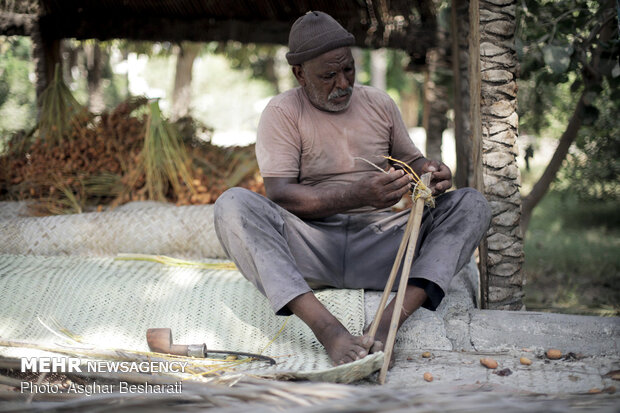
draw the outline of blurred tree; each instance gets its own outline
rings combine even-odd
[[[0,38],[0,137],[5,138],[11,133],[19,130],[33,128],[36,117],[35,90],[31,78],[31,74],[34,69],[31,59],[31,43],[28,37],[13,36]]]
[[[567,165],[562,171],[559,189],[563,191],[576,193],[578,197],[587,201],[596,200],[603,200],[620,201],[620,123],[617,118],[620,111],[620,99],[617,84],[613,90],[606,78],[602,85],[602,91],[593,102],[593,106],[597,111],[586,115],[586,117],[597,114],[596,120],[592,124],[590,120],[585,121],[575,142],[576,150],[569,154]]]
[[[114,74],[112,57],[113,53],[128,45],[127,41],[119,40],[103,41],[93,40],[78,40],[64,39],[61,45],[61,51],[63,66],[63,74],[65,82],[71,87],[78,100],[86,102],[89,110],[94,113],[100,113],[106,109],[115,106],[127,97],[124,80]]]
[[[202,43],[182,42],[175,48],[176,62],[175,77],[174,82],[172,98],[171,120],[176,120],[186,116],[191,116],[191,110],[192,72],[194,62],[202,47]]]
[[[253,72],[253,77],[265,80],[272,86],[275,95],[281,93],[280,80],[276,67],[278,51],[282,46],[265,44],[255,44],[253,43],[245,44],[235,41],[221,42],[215,50],[216,53],[225,54],[230,61],[232,67],[236,69],[249,69]]]
[[[550,109],[556,104],[573,103],[556,99],[562,90],[562,85],[570,83],[571,94],[576,97],[576,105],[567,112],[572,113],[560,138],[558,146],[546,169],[529,194],[523,198],[521,224],[522,233],[526,232],[533,209],[541,200],[554,180],[572,145],[578,139],[582,126],[595,126],[600,110],[596,107],[604,102],[597,98],[604,88],[610,88],[610,98],[617,102],[620,83],[620,69],[618,65],[619,46],[617,16],[614,0],[593,1],[589,0],[574,0],[559,2],[547,0],[523,0],[523,7],[519,8],[518,51],[521,63],[521,79],[532,86],[521,91],[520,105],[523,129],[537,132],[548,125]],[[592,142],[592,137],[584,138],[583,148],[586,142]],[[601,123],[600,130],[604,131],[605,126]],[[607,173],[596,176],[608,177]]]

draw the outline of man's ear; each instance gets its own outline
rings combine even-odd
[[[292,67],[292,71],[298,82],[302,87],[305,87],[306,83],[305,74],[303,69],[301,65],[293,65]]]

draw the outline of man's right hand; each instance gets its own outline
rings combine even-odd
[[[411,177],[402,170],[396,170],[391,168],[387,173],[374,173],[368,177],[360,180],[354,184],[352,189],[353,193],[352,195],[358,199],[360,206],[368,205],[379,209],[391,207],[399,201],[408,191],[412,182]]]

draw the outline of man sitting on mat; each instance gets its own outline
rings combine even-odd
[[[324,287],[384,290],[410,211],[395,213],[390,210],[411,188],[411,177],[401,169],[395,169],[384,156],[404,161],[420,175],[432,172],[431,188],[436,198],[436,208],[425,210],[403,306],[400,310],[400,324],[421,306],[434,311],[439,305],[452,278],[469,260],[490,223],[490,209],[484,197],[474,189],[465,188],[445,193],[451,186],[451,171],[443,163],[427,160],[412,142],[396,105],[386,93],[374,88],[355,84],[355,67],[350,47],[354,45],[354,37],[329,15],[321,12],[309,12],[294,23],[290,32],[287,59],[300,86],[274,97],[262,113],[257,134],[256,154],[268,198],[241,188],[233,188],[225,192],[215,203],[215,229],[224,249],[240,270],[268,299],[275,313],[281,315],[295,314],[310,327],[335,364],[351,362],[381,348],[387,337],[394,301],[389,304],[380,322],[376,337],[354,336],[317,300],[311,289]],[[385,171],[379,171],[364,158]]]

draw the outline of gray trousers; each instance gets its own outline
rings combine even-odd
[[[317,220],[303,220],[263,196],[242,188],[231,188],[219,197],[215,204],[215,227],[217,235],[226,252],[247,279],[255,285],[269,300],[275,313],[281,315],[291,314],[286,306],[292,299],[315,288],[326,287],[345,288],[384,289],[406,226],[409,210],[398,213],[389,212],[377,212],[353,214],[340,214]],[[438,306],[452,278],[468,261],[488,228],[491,215],[487,200],[474,189],[465,188],[446,193],[436,198],[436,209],[425,208],[409,282],[426,289],[429,298],[424,306],[432,310]],[[399,287],[396,280],[394,290]]]

